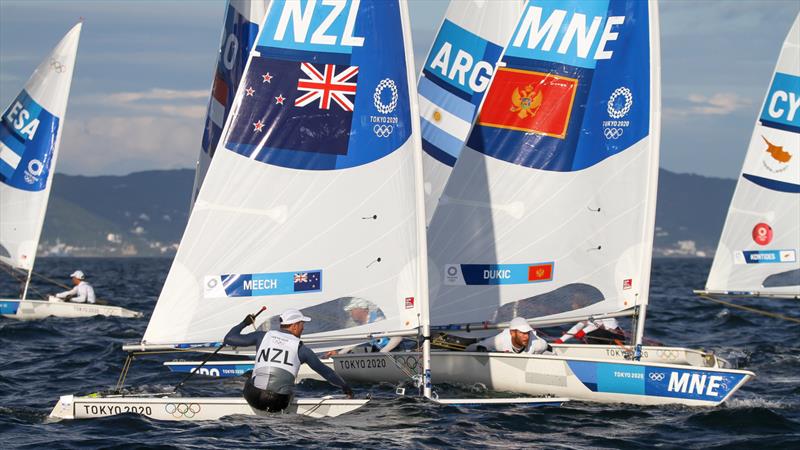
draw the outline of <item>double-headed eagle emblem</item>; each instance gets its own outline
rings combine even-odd
[[[518,115],[522,119],[535,115],[542,104],[543,96],[541,91],[537,92],[530,83],[521,90],[518,88],[515,89],[511,97],[512,106],[510,110]]]

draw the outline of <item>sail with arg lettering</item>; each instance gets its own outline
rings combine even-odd
[[[221,43],[209,100],[201,148],[197,161],[194,186],[190,205],[193,205],[201,187],[220,137],[249,55],[267,8],[268,0],[230,0],[227,5]]]
[[[503,322],[516,316],[558,318],[620,311],[647,304],[657,179],[660,92],[657,24],[653,24],[648,1],[528,1],[507,46],[467,142],[453,170],[429,227],[430,255],[431,323],[440,325],[481,321]]]
[[[767,94],[755,125],[743,166],[706,285],[706,291],[697,292],[716,294],[737,294],[800,298],[800,15],[795,20],[783,45]]]
[[[524,0],[489,1],[485,0],[451,1],[442,24],[431,48],[418,82],[421,128],[422,134],[426,219],[429,223],[447,180],[467,138],[479,106],[483,98],[503,49],[510,37],[513,27],[508,25],[517,22],[524,5]]]
[[[271,317],[288,308],[300,308],[315,319],[305,329],[312,335],[410,329],[419,325],[422,261],[419,255],[425,245],[419,134],[416,107],[413,61],[405,2],[350,2],[272,2],[249,59],[216,152],[142,343],[158,345],[219,342],[232,325],[264,305]],[[367,321],[353,322],[346,311],[352,301],[368,305],[373,312]]]

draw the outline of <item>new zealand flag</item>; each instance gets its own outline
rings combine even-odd
[[[244,83],[242,99],[226,145],[231,150],[248,157],[263,161],[274,150],[285,150],[332,155],[346,155],[349,144],[354,100],[357,87],[358,66],[291,61],[269,58],[254,57]]]

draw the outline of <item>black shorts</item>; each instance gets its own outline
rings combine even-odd
[[[617,330],[607,330],[602,328],[586,334],[585,340],[587,344],[598,345],[613,345],[618,339],[621,343],[625,341],[625,335],[617,332]]]
[[[246,381],[243,391],[243,395],[248,404],[252,407],[259,410],[270,412],[279,412],[285,409],[289,406],[291,399],[291,395],[285,394],[279,394],[272,391],[259,389],[253,385],[252,377]]]

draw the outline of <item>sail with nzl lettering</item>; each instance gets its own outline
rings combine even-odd
[[[795,20],[784,42],[764,101],[755,125],[743,166],[704,291],[697,293],[746,295],[800,298],[800,14]]]
[[[524,0],[452,0],[449,5],[445,17],[429,53],[418,82],[422,137],[426,219],[429,223],[448,178],[467,138],[479,106],[488,87],[503,48],[508,41],[524,5]]]
[[[0,126],[0,261],[14,268],[30,271],[33,267],[57,160],[82,24],[78,23],[67,33],[53,50],[38,66],[23,89],[4,112]]]
[[[259,27],[265,15],[269,0],[229,0],[226,10],[219,53],[214,75],[207,111],[202,143],[196,166],[195,180],[190,204],[193,205],[200,189],[217,146],[240,80],[251,49],[257,35]]]
[[[219,342],[234,323],[265,305],[273,318],[288,308],[298,308],[314,318],[305,333],[322,336],[378,330],[406,330],[418,326],[423,291],[425,238],[421,169],[421,150],[412,49],[405,1],[372,2],[351,0],[344,2],[271,2],[250,55],[217,150],[189,219],[188,225],[141,344],[172,345]],[[346,309],[353,301],[370,306],[372,320],[363,324],[353,321]]]
[[[528,1],[501,60],[468,140],[457,161],[428,229],[431,324],[442,325],[483,321],[502,322],[519,315],[529,319],[584,316],[627,310],[647,303],[654,222],[658,163],[659,105],[659,56],[656,5],[638,0],[579,1]]]

